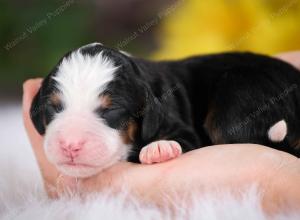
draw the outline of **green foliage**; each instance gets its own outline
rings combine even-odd
[[[34,1],[0,1],[0,57],[0,86],[13,84],[15,86],[19,86],[22,81],[30,77],[36,77],[46,75],[62,55],[69,50],[94,39],[93,35],[88,29],[92,14],[87,11],[86,5],[77,3],[75,0],[59,1]]]

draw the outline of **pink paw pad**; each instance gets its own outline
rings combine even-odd
[[[141,164],[150,164],[162,162],[178,157],[182,152],[181,146],[176,141],[172,141],[160,140],[162,141],[157,141],[153,142],[142,148],[142,149],[139,156]]]

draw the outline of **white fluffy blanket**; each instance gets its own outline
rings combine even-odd
[[[236,200],[233,196],[228,193],[224,192],[220,188],[220,192],[200,197],[195,197],[192,205],[185,207],[178,204],[178,213],[176,217],[171,217],[162,213],[153,206],[143,206],[137,201],[125,199],[123,194],[117,197],[111,197],[107,195],[99,194],[92,196],[84,202],[76,198],[72,199],[49,200],[44,192],[40,175],[32,152],[25,135],[21,119],[20,106],[0,107],[0,145],[1,149],[0,158],[0,219],[41,220],[39,219],[48,220],[52,219],[59,220],[83,220],[118,219],[122,220],[147,219],[163,220],[172,219],[196,219],[215,220],[219,219],[226,220],[252,220],[277,219],[275,220],[291,219],[300,220],[300,214],[292,213],[283,213],[271,218],[264,215],[260,205],[260,199],[258,191],[252,187],[245,192],[242,200]],[[188,209],[188,218],[186,215]]]

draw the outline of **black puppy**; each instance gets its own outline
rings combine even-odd
[[[292,153],[299,156],[300,142],[300,72],[285,62],[265,56],[248,53],[228,53],[194,57],[178,61],[164,62],[153,62],[132,57],[122,52],[108,48],[98,43],[84,46],[65,55],[45,79],[32,104],[31,117],[36,128],[45,138],[44,146],[47,157],[59,170],[68,175],[82,177],[92,175],[120,160],[147,163],[161,162],[178,156],[183,152],[211,144],[248,143],[262,144]]]

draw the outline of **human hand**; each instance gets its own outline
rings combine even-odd
[[[291,64],[297,68],[300,69],[300,51],[292,51],[294,52],[289,52],[281,53],[275,56],[278,58],[290,63]]]

